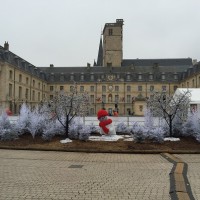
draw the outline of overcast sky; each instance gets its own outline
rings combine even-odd
[[[49,64],[54,64],[54,66],[86,66],[87,62],[92,64],[97,57],[100,35],[105,23],[111,23],[116,21],[116,19],[124,19],[123,34],[124,32],[123,43],[123,59],[129,59],[142,58],[146,59],[151,58],[185,58],[189,57],[200,61],[200,0],[31,0],[0,0],[0,45],[3,46],[5,41],[9,41],[10,50],[14,53],[36,66],[49,66]]]

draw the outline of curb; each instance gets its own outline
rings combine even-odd
[[[0,149],[15,150],[24,150],[41,151],[52,151],[69,152],[75,152],[92,153],[113,153],[130,154],[168,154],[167,158],[171,154],[200,154],[200,150],[167,150],[169,151],[163,150],[126,150],[119,151],[111,150],[101,150],[89,149],[91,150],[85,149],[65,149],[57,148],[53,149],[43,148],[34,148],[28,147],[30,148],[22,147],[10,147],[6,146],[4,147],[0,147]],[[171,160],[175,159],[173,158],[175,157],[171,155]]]
[[[169,175],[170,175],[170,191],[171,199],[174,200],[195,200],[193,196],[189,181],[188,182],[187,173],[188,167],[187,163],[183,162],[183,160],[172,155],[168,153],[164,153],[160,155],[162,156],[170,162],[174,164],[174,165]]]

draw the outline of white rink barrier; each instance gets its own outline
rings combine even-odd
[[[119,117],[109,116],[108,118],[112,119],[113,122],[115,127],[120,123],[123,122],[128,126],[131,127],[134,122],[136,122],[140,125],[143,125],[144,123],[144,117],[135,117],[129,116]],[[98,117],[82,117],[82,119],[85,125],[90,125],[92,124],[96,126],[99,126],[99,122],[97,118]],[[10,116],[8,117],[11,123],[15,123],[18,120],[19,116]],[[158,126],[160,122],[159,118],[155,118],[154,120],[155,126]]]

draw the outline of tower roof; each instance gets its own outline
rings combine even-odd
[[[99,48],[97,62],[97,66],[103,66],[103,50],[102,39],[102,35],[100,38]]]

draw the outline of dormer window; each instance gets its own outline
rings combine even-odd
[[[161,78],[163,80],[165,80],[165,75],[166,74],[162,73]]]
[[[70,81],[73,81],[74,79],[74,74],[71,74],[70,77]]]
[[[130,73],[127,73],[126,78],[128,80],[132,79],[131,78]]]
[[[62,72],[60,76],[60,81],[64,81],[64,74]]]
[[[138,80],[142,80],[142,74],[138,74]]]
[[[176,74],[174,74],[174,79],[177,80],[178,79],[178,75]]]
[[[94,74],[90,74],[90,80],[93,81],[94,81]]]
[[[149,74],[149,80],[153,80],[153,74]]]
[[[54,73],[51,73],[50,77],[50,81],[54,81]]]
[[[82,81],[84,81],[84,74],[81,74],[80,79]]]

